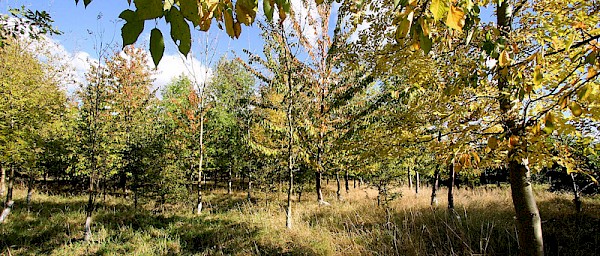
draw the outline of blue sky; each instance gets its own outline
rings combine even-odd
[[[76,6],[74,0],[0,0],[0,13],[8,13],[8,8],[16,8],[24,6],[32,10],[45,10],[51,15],[55,22],[55,26],[65,34],[52,37],[62,50],[66,51],[74,67],[82,78],[85,71],[89,68],[86,59],[98,59],[98,52],[97,48],[101,42],[105,45],[109,44],[118,47],[121,43],[121,37],[120,30],[124,22],[118,18],[120,12],[126,9],[135,9],[134,6],[129,6],[126,0],[93,0],[89,6],[84,9],[83,0]],[[206,37],[216,39],[214,59],[209,63],[202,54],[204,45],[194,41],[191,56],[186,61],[178,54],[176,45],[170,39],[168,27],[163,19],[156,21],[146,21],[145,29],[138,40],[137,45],[147,49],[150,30],[155,27],[160,28],[165,36],[166,52],[155,76],[155,86],[162,86],[170,81],[174,77],[184,73],[200,81],[210,74],[210,69],[206,68],[215,65],[221,55],[227,54],[231,59],[233,51],[241,57],[246,57],[241,49],[247,49],[254,53],[261,54],[263,44],[257,24],[251,27],[242,26],[242,33],[239,39],[232,39],[223,31],[219,29],[214,21],[209,33],[198,31],[192,31],[192,40],[198,40],[206,41]],[[492,15],[491,8],[482,9],[482,21],[489,21]],[[190,66],[196,74],[190,74]],[[75,85],[71,85],[70,91],[74,90]],[[293,4],[301,0],[292,0]],[[258,18],[264,17],[259,12]]]
[[[53,0],[49,1],[31,0],[2,0],[0,4],[1,13],[7,13],[9,8],[24,6],[33,10],[44,10],[50,13],[55,22],[56,27],[63,31],[64,35],[53,37],[58,41],[68,50],[75,51],[83,51],[93,53],[96,38],[101,34],[104,42],[112,41],[121,44],[120,29],[123,23],[118,17],[121,11],[129,8],[136,9],[129,6],[125,0],[95,0],[85,9],[83,5],[83,0],[76,6],[74,0]],[[211,37],[217,35],[219,42],[218,51],[222,53],[235,49],[239,51],[243,48],[252,50],[256,49],[260,50],[261,46],[258,27],[244,27],[242,35],[238,40],[231,40],[225,33],[214,26],[211,30]],[[168,37],[168,29],[163,19],[156,22],[148,20],[145,24],[145,29],[140,38],[142,40],[147,39],[150,30],[156,26],[162,30],[166,37]],[[167,45],[166,54],[172,54],[176,52],[176,46],[169,40],[165,40]],[[206,33],[196,31],[194,36],[197,37]],[[148,42],[141,42],[145,45]]]
[[[112,45],[118,48],[122,42],[120,30],[124,22],[118,18],[120,12],[129,8],[135,10],[134,6],[129,6],[126,0],[95,0],[85,9],[83,5],[83,0],[76,6],[74,0],[52,0],[48,1],[32,0],[0,0],[0,13],[8,13],[9,8],[16,8],[23,6],[32,10],[43,10],[48,12],[54,20],[54,24],[63,34],[52,37],[63,51],[67,52],[71,62],[81,79],[84,72],[89,68],[86,59],[98,60],[98,49],[101,41],[104,45]],[[203,55],[197,53],[203,52],[204,45],[194,42],[191,57],[184,61],[178,53],[177,47],[170,38],[168,27],[163,19],[157,22],[148,20],[145,24],[145,29],[136,43],[139,47],[147,48],[150,30],[156,26],[161,29],[165,38],[166,50],[155,77],[155,86],[162,86],[170,81],[174,77],[183,73],[201,80],[211,71],[204,66],[214,66],[220,57],[225,54],[233,58],[232,50],[243,58],[242,48],[258,53],[262,51],[262,41],[259,30],[256,25],[252,27],[243,27],[243,32],[239,39],[232,40],[224,31],[218,29],[214,22],[209,34],[199,31],[192,31],[192,39],[206,41],[206,36],[213,41],[216,52],[210,64]],[[77,85],[70,85],[68,91],[74,91]],[[190,66],[194,71],[195,75],[190,73]]]

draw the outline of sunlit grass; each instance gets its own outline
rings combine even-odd
[[[324,191],[330,206],[318,206],[315,194],[305,193],[301,202],[293,202],[293,229],[285,229],[285,196],[270,195],[271,200],[266,202],[264,193],[255,193],[256,199],[251,203],[245,199],[245,191],[227,195],[225,190],[206,191],[207,206],[202,216],[192,214],[192,203],[171,203],[162,213],[155,208],[155,202],[145,202],[139,210],[132,209],[132,200],[110,197],[104,202],[99,197],[99,206],[94,215],[93,243],[82,242],[86,198],[82,196],[71,197],[35,195],[31,212],[27,212],[24,206],[25,191],[18,190],[15,195],[17,204],[7,223],[0,226],[0,252],[6,255],[124,255],[271,255],[275,254],[310,255],[515,255],[518,247],[514,216],[509,189],[492,187],[472,190],[458,189],[455,195],[456,211],[447,211],[446,189],[441,189],[438,195],[439,206],[430,206],[430,190],[424,186],[418,195],[406,188],[397,189],[403,196],[393,201],[386,207],[377,206],[377,191],[366,187],[353,189],[347,194],[343,192],[343,201],[336,201],[333,184]],[[576,214],[569,194],[552,194],[539,187],[536,192],[542,218],[547,255],[597,255],[600,244],[600,198],[585,198],[583,214]]]

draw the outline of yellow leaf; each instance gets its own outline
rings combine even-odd
[[[449,11],[447,16],[446,23],[449,27],[455,29],[459,31],[462,31],[462,27],[464,26],[465,22],[465,13],[459,8],[454,6],[450,6],[450,11]]]
[[[476,152],[472,152],[473,157],[475,161],[475,165],[477,165],[481,160],[477,153]]]
[[[424,36],[430,38],[430,30],[429,25],[427,20],[423,18],[419,19],[420,23],[423,33]]]
[[[433,15],[434,21],[437,21],[441,19],[448,11],[448,1],[446,0],[432,0],[430,6],[430,10]]]
[[[570,109],[572,113],[575,117],[579,117],[582,113],[583,112],[581,107],[577,102],[573,101],[572,101],[569,106]]]
[[[505,50],[503,50],[500,55],[499,58],[499,63],[500,67],[504,67],[510,64],[511,59],[510,61],[509,53]]]
[[[540,65],[537,65],[534,70],[533,80],[535,87],[535,89],[539,89],[541,85],[543,80],[543,76],[541,70]]]
[[[587,79],[591,79],[592,78],[596,75],[598,71],[593,67],[595,66],[592,66],[588,68]]]

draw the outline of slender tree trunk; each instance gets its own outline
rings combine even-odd
[[[359,177],[359,181],[358,185],[359,189],[363,184],[363,178],[361,177]]]
[[[346,194],[348,194],[350,190],[349,185],[349,171],[346,169],[344,177],[345,181],[345,184]]]
[[[418,196],[420,184],[420,179],[419,172],[415,172],[416,181],[415,186],[415,192]]]
[[[353,177],[353,187],[355,190],[357,186],[357,182],[356,177]]]
[[[304,185],[301,185],[299,190],[298,193],[298,202],[301,202],[302,192],[303,194]]]
[[[582,201],[581,203],[578,187],[575,181],[574,173],[570,173],[571,182],[572,182],[574,196],[574,200],[575,208],[577,213],[580,213],[581,211]]]
[[[322,172],[318,171],[317,170],[315,177],[316,185],[317,199],[319,203],[324,201],[323,198],[321,186],[322,174]]]
[[[248,177],[248,181],[247,196],[247,200],[250,201],[251,201],[252,195],[252,171],[253,170],[249,169]]]
[[[286,222],[286,228],[291,230],[292,226],[292,203],[291,196],[292,198],[293,180],[293,136],[294,132],[293,127],[294,121],[292,114],[293,98],[292,75],[289,65],[288,53],[289,54],[286,41],[285,53],[285,69],[287,76],[284,76],[284,80],[287,85],[288,93],[288,103],[286,116],[287,120],[288,139],[287,148],[287,154],[288,158],[287,165],[289,179],[287,195]],[[319,183],[320,181],[320,168],[317,171],[317,179]],[[317,156],[319,167],[320,165],[320,149]],[[283,34],[283,26],[280,22],[280,29]],[[320,191],[320,183],[317,186],[318,191]],[[285,36],[283,35],[282,36],[285,41]]]
[[[432,187],[431,203],[430,203],[433,207],[434,203],[436,206],[438,205],[437,192],[439,184],[439,177],[440,175],[439,168],[436,167],[434,175],[434,179]]]
[[[449,166],[450,177],[449,175],[448,194],[448,208],[453,210],[454,208],[454,202],[453,191],[455,180],[455,173],[454,166],[455,165],[451,164]]]
[[[511,161],[510,166],[510,174],[512,198],[517,217],[518,237],[521,255],[543,255],[543,244],[541,220],[535,200],[531,183],[529,170],[523,165],[515,161]]]
[[[412,175],[410,167],[408,167],[407,170],[408,175],[409,189],[412,190],[413,184]]]
[[[10,168],[10,173],[9,177],[7,177],[8,181],[8,185],[5,203],[4,208],[0,216],[0,223],[4,223],[9,215],[14,204],[13,197],[14,174],[14,167],[12,164]]]
[[[93,173],[91,173],[89,179],[88,198],[88,202],[86,206],[86,219],[84,229],[84,241],[88,242],[91,241],[91,237],[92,235],[91,233],[92,213],[94,209],[94,177]]]
[[[232,192],[232,171],[231,167],[229,167],[228,178],[228,187],[227,194],[231,194]]]
[[[0,197],[4,197],[6,190],[6,172],[3,165],[0,164]]]
[[[518,145],[509,151],[508,156],[509,161],[508,163],[512,198],[516,213],[518,232],[518,237],[521,255],[540,256],[544,255],[541,220],[535,199],[530,179],[530,173],[527,167],[520,163],[519,160],[517,149],[524,150],[523,146]],[[511,93],[504,93],[512,90],[509,82],[510,72],[509,67],[506,66],[497,68],[497,83],[500,93],[499,100],[500,110],[502,114],[503,126],[504,130],[507,131],[507,137],[515,136],[519,139],[521,129],[515,121],[515,117],[511,116],[512,102],[510,97]],[[497,26],[500,38],[506,42],[505,45],[511,45],[509,35],[512,30],[512,1],[502,1],[497,8]]]
[[[337,190],[336,192],[337,200],[340,201],[342,200],[341,189],[341,184],[339,176],[339,171],[336,171],[336,176]]]
[[[200,153],[198,167],[198,176],[197,201],[196,214],[200,214],[202,210],[203,205],[202,196],[202,190],[201,192],[202,184],[201,186],[203,171],[203,159],[204,147],[203,143],[204,123],[204,114],[201,114],[200,123]],[[216,178],[215,176],[214,182],[216,188]]]

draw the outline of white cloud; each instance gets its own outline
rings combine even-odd
[[[154,84],[155,88],[161,88],[168,84],[174,78],[182,74],[188,76],[192,81],[198,85],[200,85],[210,79],[212,75],[212,69],[204,65],[197,59],[192,57],[184,58],[180,53],[170,55],[166,54],[161,60],[153,77],[155,79]],[[153,67],[154,65],[150,59],[148,65]]]

